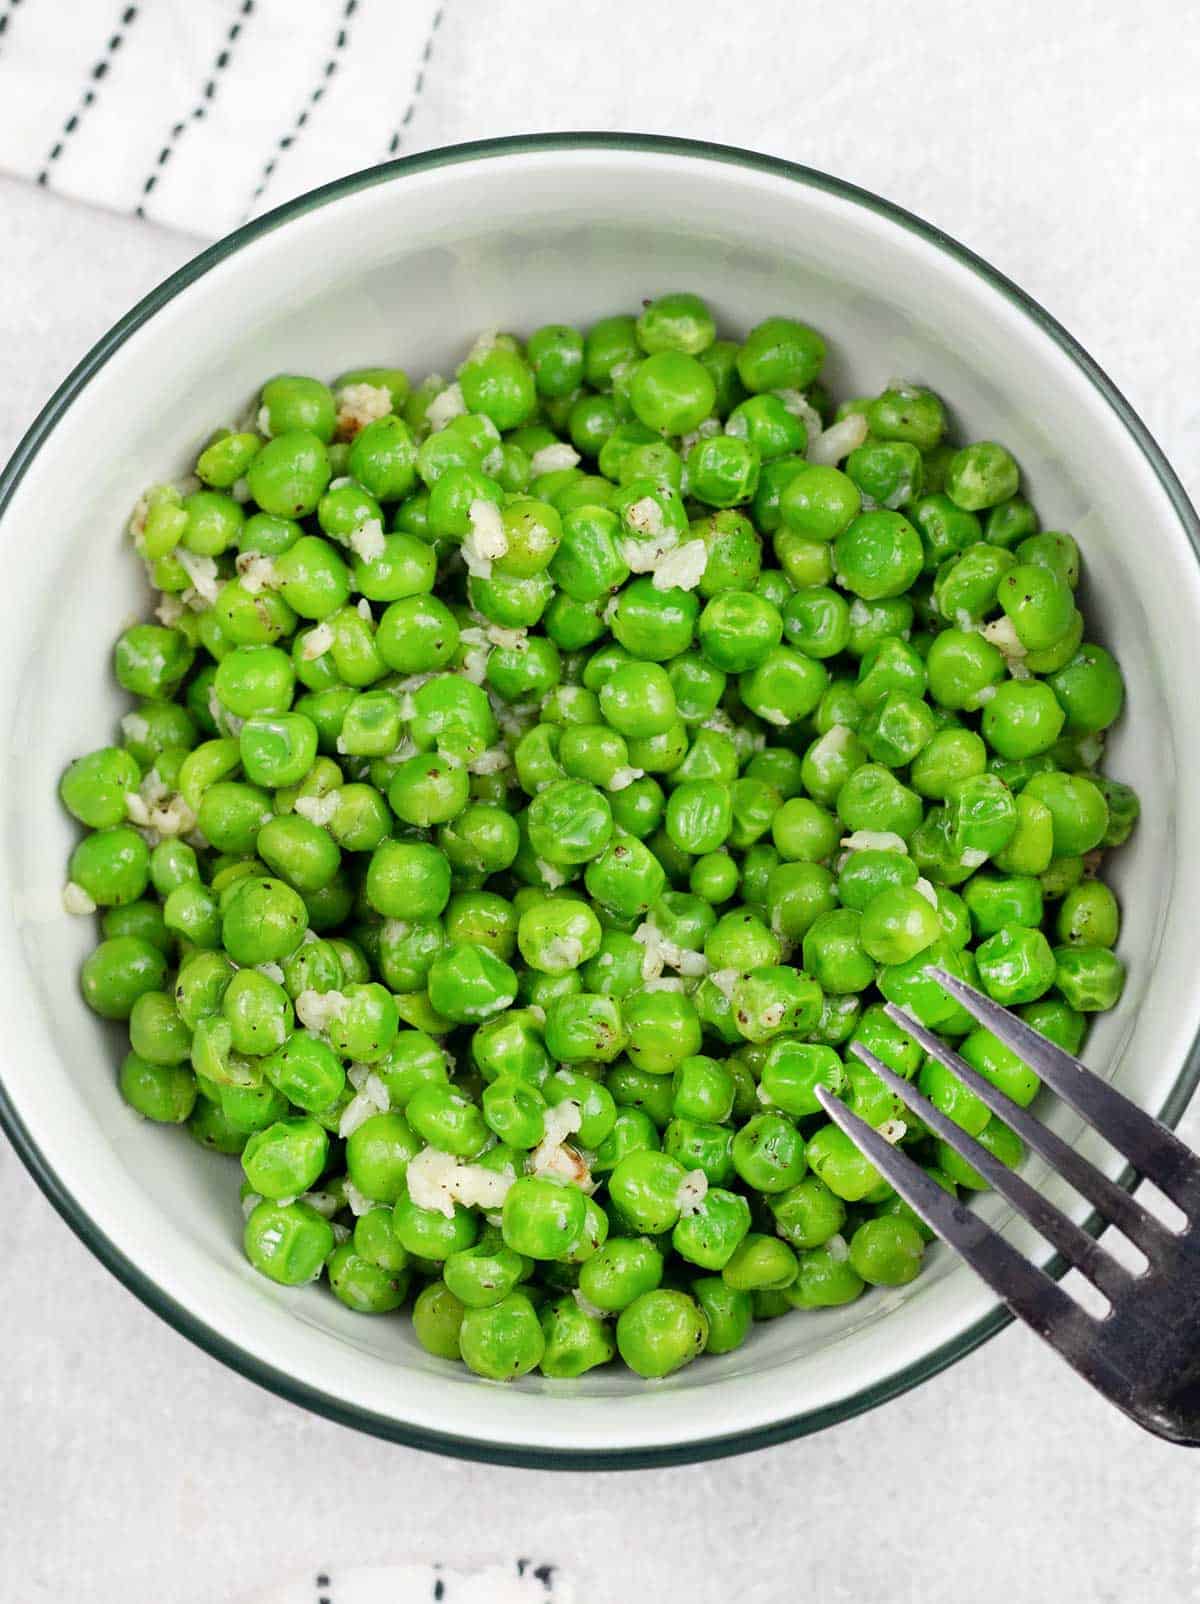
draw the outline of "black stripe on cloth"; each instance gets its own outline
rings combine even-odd
[[[98,94],[99,86],[107,75],[112,59],[120,48],[126,34],[139,15],[139,5],[127,4],[121,12],[119,22],[108,40],[103,54],[90,69],[89,81],[75,109],[67,119],[58,138],[51,148],[37,177],[37,184],[48,187],[53,164],[58,161]]]
[[[389,155],[397,153],[403,143],[405,131],[413,118],[417,102],[424,88],[426,72],[432,57],[435,36],[442,22],[446,9],[444,5],[438,8],[432,19],[429,34],[426,40],[409,100],[399,125],[391,137],[387,149]]]
[[[143,182],[142,189],[143,198],[135,208],[135,215],[144,219],[146,200],[157,186],[163,169],[168,165],[178,142],[190,124],[204,119],[210,106],[218,94],[221,74],[228,68],[237,41],[243,30],[244,21],[254,14],[256,0],[242,0],[238,16],[230,26],[197,101],[186,116],[172,125],[169,136],[159,151],[154,166]]]
[[[21,0],[8,0],[3,10],[0,14],[0,42],[8,32],[13,15],[21,5]]]
[[[294,145],[324,95],[329,82],[337,72],[341,55],[349,41],[350,34],[347,25],[358,8],[358,0],[345,0],[332,51],[324,64],[318,84],[313,88],[290,130],[277,140],[274,154],[265,163],[245,215],[248,216],[266,191],[283,154]]]

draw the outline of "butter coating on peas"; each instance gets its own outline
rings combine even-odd
[[[931,962],[973,982],[1073,1053],[1092,1013],[1118,1005],[1125,977],[1119,905],[1102,872],[1138,822],[1137,792],[1103,773],[1105,737],[1125,709],[1123,673],[1078,606],[1088,553],[1069,532],[1043,527],[1005,444],[953,432],[950,397],[880,371],[877,391],[834,400],[823,381],[827,341],[795,305],[726,331],[702,295],[651,284],[642,305],[591,323],[488,330],[414,384],[389,348],[335,376],[269,375],[246,414],[196,441],[195,476],[146,488],[128,527],[156,594],[151,616],[118,632],[111,667],[131,706],[61,776],[59,800],[80,827],[54,908],[99,925],[79,980],[87,1006],[129,1033],[116,1088],[133,1116],[184,1127],[200,1146],[241,1159],[242,1246],[253,1269],[282,1287],[319,1283],[355,1314],[405,1319],[430,1356],[509,1383],[536,1371],[563,1384],[614,1362],[651,1381],[748,1341],[756,1320],[842,1305],[920,1274],[928,1234],[819,1105],[825,1086],[958,1196],[984,1183],[854,1056],[860,1043],[1008,1165],[1022,1161],[1019,1140],[883,1011],[893,1002],[957,1045],[966,1061],[1023,1106],[1039,1095],[1038,1079],[930,978]]]

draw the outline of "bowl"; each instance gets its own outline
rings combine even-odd
[[[1085,551],[1088,617],[1128,675],[1128,711],[1111,742],[1108,769],[1140,787],[1144,821],[1114,862],[1131,977],[1122,1006],[1096,1023],[1087,1054],[1145,1107],[1173,1122],[1196,1082],[1200,989],[1193,984],[1193,911],[1200,902],[1200,793],[1193,783],[1200,707],[1183,663],[1200,631],[1197,516],[1147,430],[1089,356],[1040,308],[968,250],[889,203],[818,173],[745,152],[666,139],[582,135],[514,139],[437,151],[362,172],[289,204],[214,246],[164,283],[99,342],[44,409],[0,479],[7,580],[0,598],[5,656],[0,692],[5,794],[0,831],[0,963],[5,974],[2,1121],[26,1165],[77,1234],[127,1286],[185,1335],[250,1378],[335,1419],[404,1443],[494,1461],[550,1467],[648,1465],[737,1452],[812,1431],[886,1400],[966,1354],[1007,1320],[993,1296],[948,1251],[936,1249],[915,1284],[872,1293],[853,1306],[760,1325],[745,1348],[649,1386],[615,1370],[568,1383],[533,1379],[505,1388],[425,1355],[405,1319],[363,1320],[317,1288],[291,1292],[260,1279],[241,1256],[236,1166],[134,1117],[113,1084],[122,1042],[81,1004],[75,975],[94,933],[62,913],[58,897],[75,828],[53,799],[64,764],[112,731],[124,703],[108,668],[113,635],[148,600],[124,531],[130,508],[147,482],[187,470],[212,424],[239,414],[265,375],[281,370],[330,374],[365,361],[397,362],[417,374],[454,363],[479,328],[588,320],[674,287],[704,293],[727,330],[742,331],[769,312],[797,313],[829,337],[829,376],[838,394],[867,393],[897,374],[936,387],[971,438],[1001,438],[1014,450],[1045,525],[1073,530]],[[1081,1138],[1076,1117],[1053,1105],[1046,1116],[1072,1142]],[[1038,1239],[1009,1218],[1013,1242],[1037,1253]],[[1120,1161],[1096,1144],[1097,1161],[1116,1174]]]

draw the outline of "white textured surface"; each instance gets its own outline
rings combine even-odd
[[[433,41],[438,0],[406,0],[402,6],[355,0],[163,0],[121,7],[102,0],[74,0],[71,28],[64,28],[62,6],[12,0],[3,34],[6,93],[0,97],[0,168],[31,178],[44,174],[55,190],[198,232],[217,234],[346,172],[384,158],[402,127]]]
[[[1027,1333],[1013,1330],[920,1391],[830,1433],[752,1457],[667,1472],[556,1477],[439,1462],[360,1437],[277,1401],[208,1360],[141,1307],[90,1259],[4,1148],[0,1152],[0,1358],[6,1383],[0,1450],[0,1600],[188,1604],[233,1600],[304,1568],[440,1557],[465,1566],[523,1551],[567,1566],[583,1604],[629,1600],[782,1602],[796,1587],[827,1604],[970,1597],[974,1604],[1079,1604],[1200,1594],[1200,1522],[1195,1459],[1145,1438],[1090,1395]],[[409,148],[535,127],[642,127],[750,144],[826,168],[913,207],[1010,273],[1078,334],[1143,414],[1194,493],[1200,492],[1196,383],[1200,352],[1193,158],[1200,122],[1193,91],[1198,27],[1183,4],[1154,0],[1124,17],[1097,3],[1078,4],[1047,35],[1046,10],[1031,0],[955,11],[929,0],[901,9],[878,0],[806,14],[771,0],[704,18],[676,0],[642,8],[582,5],[606,21],[603,45],[581,25],[564,38],[549,0],[498,0],[450,5]],[[5,453],[56,382],[117,314],[192,251],[194,243],[1,182],[0,301],[7,383],[0,395],[0,452]]]

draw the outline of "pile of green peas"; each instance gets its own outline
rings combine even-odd
[[[188,483],[150,488],[130,524],[159,605],[116,640],[114,674],[135,702],[113,743],[70,764],[60,798],[87,831],[71,855],[65,906],[99,916],[102,938],[81,970],[86,1003],[130,1031],[118,1086],[131,1108],[241,1162],[245,1254],[257,1272],[287,1286],[327,1278],[334,1297],[368,1315],[408,1308],[418,1342],[490,1379],[578,1376],[617,1357],[647,1379],[742,1344],[754,1321],[838,1305],[918,1275],[929,1232],[818,1106],[824,1084],[958,1195],[985,1183],[848,1052],[864,1044],[1006,1164],[1020,1162],[1020,1140],[882,1010],[902,1004],[1021,1105],[1037,1095],[1038,1079],[923,972],[932,961],[973,982],[1069,1051],[1122,991],[1117,905],[1097,866],[1134,828],[1136,794],[1098,772],[1104,734],[1123,707],[1119,666],[1087,633],[1076,600],[1081,554],[1069,533],[1041,530],[1010,452],[995,442],[956,443],[940,398],[908,382],[835,406],[821,380],[825,341],[801,321],[771,316],[735,343],[696,294],[674,292],[593,325],[481,337],[450,384],[385,368],[268,381],[245,424],[206,441]]]

